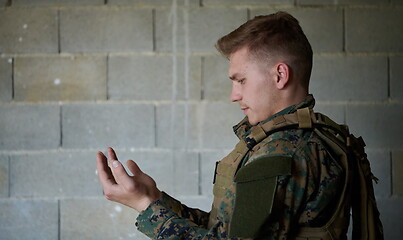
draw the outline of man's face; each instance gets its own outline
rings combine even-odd
[[[232,90],[230,98],[232,102],[238,102],[242,111],[248,116],[249,123],[253,125],[266,119],[276,113],[275,110],[275,100],[278,93],[275,84],[275,76],[273,73],[273,69],[266,62],[266,70],[263,64],[254,59],[249,57],[248,49],[244,47],[231,54],[230,58],[229,77],[232,81]]]

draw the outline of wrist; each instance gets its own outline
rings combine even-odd
[[[150,195],[144,198],[136,204],[136,207],[133,207],[136,211],[141,212],[145,210],[154,202],[158,200],[162,197],[162,193],[158,189],[152,193],[150,193]]]
[[[146,209],[149,205],[158,200],[161,199],[162,195],[161,191],[157,189],[155,189],[155,191],[149,195],[147,203],[148,203],[146,207]]]

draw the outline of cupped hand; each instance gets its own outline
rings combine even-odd
[[[123,166],[118,160],[115,152],[112,148],[108,148],[108,158],[101,152],[97,152],[97,166],[98,174],[106,199],[126,205],[140,212],[144,210],[154,201],[161,197],[161,193],[158,189],[154,180],[148,175],[142,172],[138,166],[134,161],[130,160],[126,162],[128,168],[133,175],[132,177],[128,174]]]

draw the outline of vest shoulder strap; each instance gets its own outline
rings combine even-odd
[[[347,138],[348,134],[349,134],[347,126],[338,124],[325,115],[320,113],[316,113],[310,108],[307,107],[302,109],[297,109],[296,112],[280,116],[277,117],[263,124],[259,124],[259,127],[263,129],[267,136],[274,132],[293,128],[307,129],[317,127],[325,128],[335,133],[335,135],[339,135],[342,137]]]

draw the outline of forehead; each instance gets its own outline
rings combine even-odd
[[[230,55],[229,60],[229,71],[228,69],[229,76],[232,76],[236,74],[245,74],[248,69],[249,67],[250,69],[251,61],[250,56],[247,48],[245,47],[236,51]]]
[[[263,73],[267,72],[265,70],[268,66],[268,62],[264,62],[258,59],[258,58],[251,55],[247,47],[243,47],[231,54],[229,58],[230,62],[229,63],[229,67],[228,74],[230,78],[231,79],[244,77],[247,73],[251,72],[255,73],[256,72]]]

